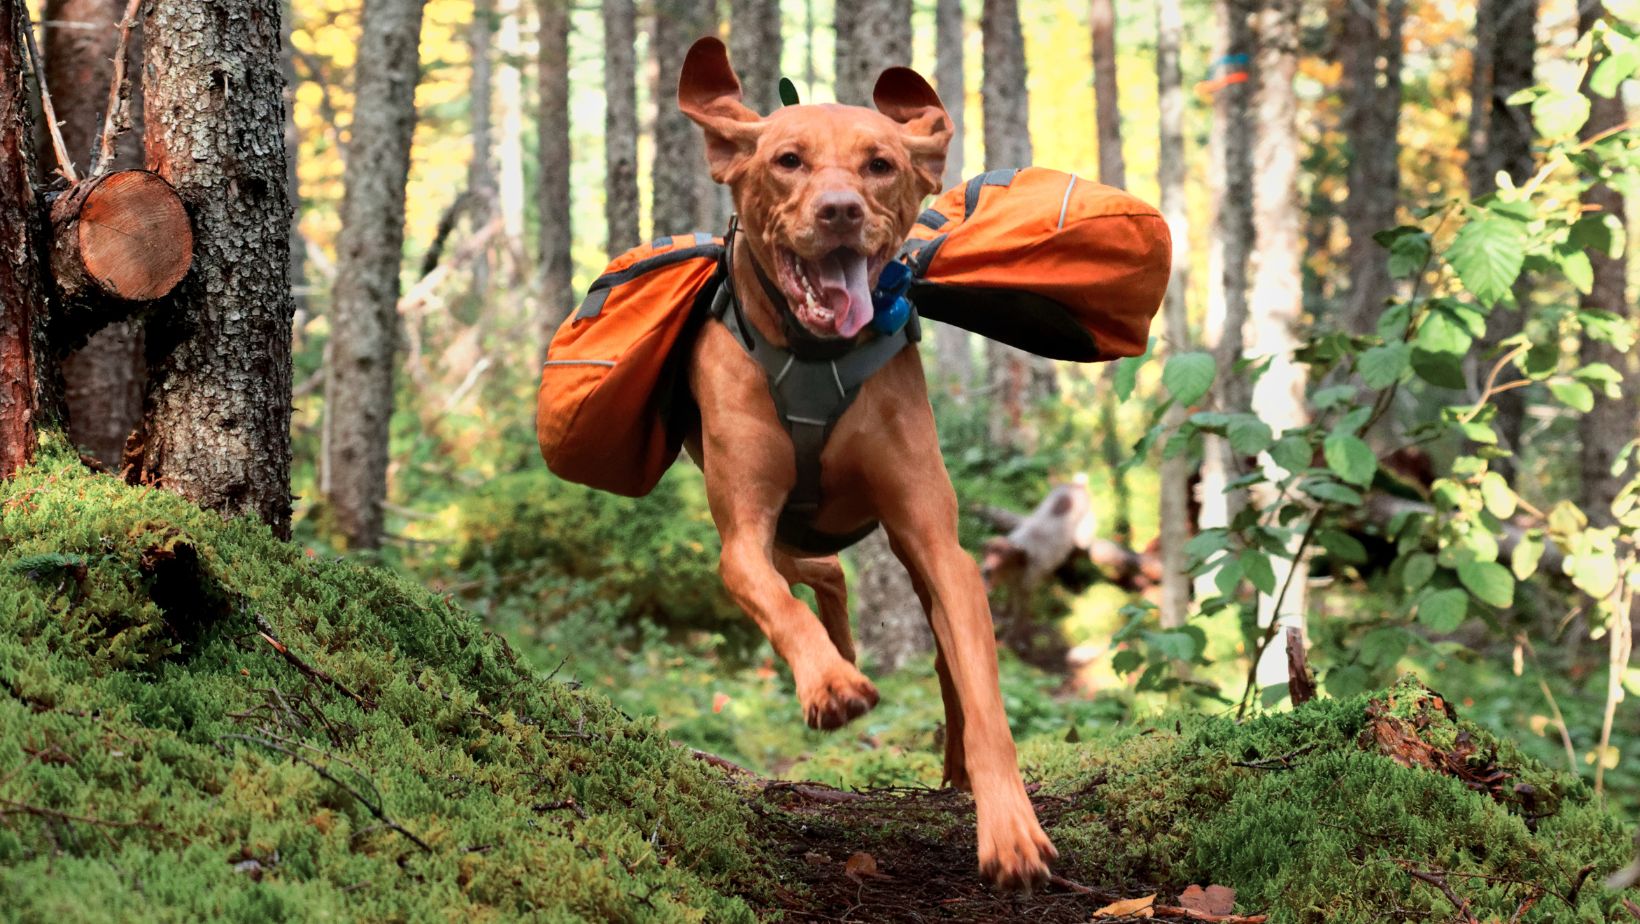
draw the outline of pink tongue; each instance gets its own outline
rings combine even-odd
[[[818,260],[821,299],[834,316],[834,330],[842,337],[853,337],[874,317],[867,276],[866,257],[847,249],[839,249]]]

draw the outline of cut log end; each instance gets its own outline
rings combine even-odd
[[[151,301],[171,292],[191,268],[193,245],[191,222],[178,194],[162,177],[146,171],[132,170],[112,173],[84,181],[62,195],[53,206],[53,266],[59,287],[66,296],[97,295],[128,301]]]

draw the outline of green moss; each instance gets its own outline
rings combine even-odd
[[[1571,904],[1548,895],[1523,919],[1533,921],[1604,921],[1622,909],[1599,881],[1633,856],[1628,832],[1580,781],[1521,756],[1512,745],[1448,715],[1430,692],[1409,679],[1387,693],[1341,700],[1318,700],[1289,713],[1269,714],[1239,726],[1226,718],[1171,719],[1105,735],[1089,745],[1042,745],[1026,750],[1028,767],[1072,803],[1051,831],[1058,845],[1095,881],[1156,883],[1177,889],[1192,883],[1220,882],[1237,888],[1239,907],[1270,913],[1272,922],[1381,922],[1395,909],[1440,920],[1455,912],[1438,888],[1412,879],[1408,870],[1441,873],[1482,919],[1509,920],[1533,885],[1569,897],[1585,866],[1594,867]],[[1396,719],[1419,721],[1418,738],[1444,752],[1459,748],[1461,773],[1404,766],[1382,753],[1369,729],[1375,701]],[[1490,787],[1466,785],[1501,767],[1509,776]]]
[[[670,745],[651,723],[633,722],[599,698],[535,675],[463,610],[382,571],[308,557],[254,523],[222,520],[166,493],[84,473],[72,457],[52,456],[0,488],[0,795],[0,888],[12,920],[507,920],[528,912],[548,921],[732,921],[752,918],[730,886],[755,863],[746,809],[715,773]],[[262,634],[262,625],[310,671],[286,660]],[[373,805],[408,835],[384,824]]]

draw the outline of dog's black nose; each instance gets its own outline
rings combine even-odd
[[[857,231],[863,223],[864,213],[864,202],[857,193],[850,191],[829,191],[818,194],[814,203],[816,219],[821,226],[834,233],[847,233]]]

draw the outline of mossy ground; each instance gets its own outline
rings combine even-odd
[[[1238,907],[1278,922],[1454,920],[1451,899],[1412,871],[1440,875],[1482,921],[1508,921],[1534,891],[1544,893],[1521,921],[1603,921],[1623,913],[1600,879],[1630,858],[1629,834],[1580,783],[1542,767],[1443,711],[1422,689],[1405,684],[1386,696],[1320,701],[1238,725],[1227,718],[1185,717],[1092,733],[1082,743],[1028,743],[1021,755],[1041,814],[1064,855],[1057,871],[1098,894],[1054,890],[1024,901],[990,895],[973,876],[971,803],[946,791],[876,791],[859,798],[735,778],[673,746],[652,722],[630,720],[603,699],[537,672],[457,605],[382,571],[308,556],[249,522],[225,522],[161,491],[128,487],[59,452],[0,489],[0,891],[6,920],[353,920],[748,921],[760,916],[868,920],[1082,920],[1113,896],[1217,882],[1238,889]],[[1403,766],[1381,752],[1374,708],[1446,761],[1436,770]],[[873,854],[882,877],[849,877],[842,864],[856,850]]]

